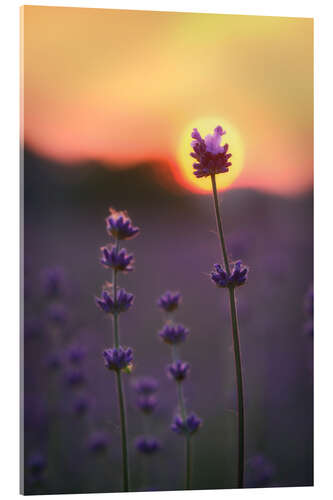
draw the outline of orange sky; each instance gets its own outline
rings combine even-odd
[[[241,146],[233,151],[236,164],[242,155],[242,168],[232,187],[253,187],[285,194],[302,192],[313,185],[313,24],[312,19],[149,12],[29,6],[22,8],[24,101],[22,127],[26,144],[43,155],[66,161],[94,159],[125,165],[141,161],[167,162],[181,184],[198,191],[196,179],[183,174],[191,170],[192,158],[179,155],[185,131],[192,122],[200,121],[205,117],[216,117],[232,125],[225,139],[233,142],[233,134],[240,138]]]

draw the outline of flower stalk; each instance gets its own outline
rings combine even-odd
[[[179,345],[185,341],[190,332],[187,328],[180,324],[175,324],[172,319],[171,314],[178,307],[181,300],[181,296],[179,292],[170,292],[168,291],[160,297],[157,303],[159,307],[167,313],[168,320],[159,334],[160,338],[171,347],[171,355],[172,363],[168,366],[167,371],[169,378],[174,380],[176,384],[179,414],[181,415],[175,417],[171,427],[172,430],[185,438],[185,489],[191,489],[191,469],[192,465],[191,454],[191,437],[195,434],[203,422],[194,414],[187,414],[183,390],[183,382],[187,377],[190,367],[189,363],[180,360],[178,351]]]
[[[224,262],[225,269],[219,264],[214,265],[215,270],[210,275],[213,282],[220,288],[228,288],[234,350],[238,400],[238,455],[237,484],[240,489],[244,487],[245,432],[244,415],[244,402],[242,368],[239,335],[237,312],[235,296],[235,288],[242,285],[246,282],[248,270],[240,261],[235,262],[232,270],[230,267],[227,249],[223,232],[222,220],[219,206],[216,183],[216,175],[219,174],[227,173],[232,164],[230,161],[231,155],[228,144],[221,145],[222,136],[227,133],[219,124],[214,130],[214,134],[209,134],[203,139],[197,129],[193,129],[191,136],[193,140],[191,143],[193,150],[189,155],[196,160],[193,166],[193,174],[198,178],[207,177],[211,176],[212,187],[217,229],[221,247],[222,258]]]
[[[113,326],[114,346],[104,350],[103,355],[106,368],[115,372],[116,376],[116,383],[118,398],[121,433],[122,461],[123,471],[123,491],[127,493],[130,489],[129,476],[128,445],[126,407],[122,376],[122,372],[128,372],[131,370],[133,358],[133,352],[131,348],[120,346],[119,325],[119,314],[127,311],[132,305],[134,296],[128,293],[123,289],[118,290],[117,276],[119,271],[125,273],[133,270],[132,262],[133,258],[133,254],[128,254],[125,248],[119,249],[120,240],[127,240],[135,237],[139,232],[139,228],[133,226],[131,220],[125,211],[118,212],[111,207],[110,214],[106,220],[107,224],[107,231],[114,239],[115,244],[110,246],[101,247],[102,257],[100,261],[103,266],[112,270],[112,284],[108,283],[104,288],[100,297],[96,297],[96,303],[100,310],[109,315],[113,315]]]
[[[123,387],[122,380],[122,374],[120,370],[116,370],[116,379],[118,398],[121,429],[122,455],[123,479],[123,492],[129,492],[129,475],[128,452],[127,425],[127,421]],[[118,313],[117,312],[113,315],[114,337],[114,342],[117,349],[119,348],[118,317]],[[113,283],[114,301],[116,304],[117,298],[117,269],[113,268]],[[116,247],[118,252],[119,243],[119,239],[116,237]]]
[[[244,402],[243,387],[242,368],[240,348],[237,310],[235,296],[235,288],[232,286],[228,286],[229,296],[230,312],[232,324],[233,342],[237,385],[238,415],[238,467],[237,480],[238,488],[244,488],[244,463],[245,449]],[[215,174],[212,174],[211,177],[214,203],[217,227],[225,268],[228,275],[230,275],[230,270],[227,253],[226,245],[224,237],[222,222],[219,206],[216,185]]]

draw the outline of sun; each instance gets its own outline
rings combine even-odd
[[[229,143],[229,151],[232,155],[231,160],[232,164],[228,173],[224,173],[216,176],[217,189],[228,189],[239,175],[243,167],[244,157],[244,147],[239,133],[233,125],[221,117],[202,117],[190,122],[186,127],[182,135],[177,154],[178,171],[178,175],[182,184],[192,191],[202,193],[207,192],[211,192],[211,181],[210,177],[197,179],[193,174],[193,169],[192,165],[195,160],[190,156],[191,148],[190,144],[192,140],[191,135],[193,128],[197,128],[203,138],[208,134],[212,134],[214,129],[217,125],[221,125],[224,130],[226,130],[226,134],[222,136],[222,144]]]

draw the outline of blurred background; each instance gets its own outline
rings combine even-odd
[[[114,376],[105,370],[101,352],[112,343],[111,322],[93,304],[109,274],[99,263],[100,247],[110,241],[104,227],[109,206],[127,210],[142,234],[124,246],[136,255],[135,271],[121,278],[120,285],[135,294],[135,306],[120,318],[122,343],[134,347],[136,367],[126,381],[132,485],[133,490],[183,489],[183,440],[169,430],[176,406],[175,385],[166,378],[164,366],[170,361],[170,351],[157,338],[164,319],[155,299],[167,289],[182,291],[184,299],[176,318],[192,331],[181,352],[191,365],[191,376],[185,384],[186,405],[205,421],[194,441],[193,488],[234,488],[236,480],[236,395],[231,330],[226,292],[213,286],[208,275],[214,263],[221,261],[209,184],[192,176],[189,135],[194,125],[206,134],[219,124],[226,128],[233,164],[228,174],[218,175],[225,230],[231,259],[241,259],[250,269],[248,284],[237,291],[246,401],[246,485],[252,487],[312,485],[313,478],[313,398],[311,285],[313,278],[313,87],[312,19],[305,19],[104,10],[29,6],[22,9],[22,158],[24,185],[24,432],[25,493],[109,492],[121,490],[120,434]],[[150,420],[151,431],[162,443],[161,451],[149,457],[140,455],[133,442],[145,430],[131,382],[143,374],[159,379],[158,405]],[[61,285],[56,295],[48,293],[50,270],[55,270]]]

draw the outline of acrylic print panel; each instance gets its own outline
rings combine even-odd
[[[24,390],[22,441],[24,445],[24,493],[38,494],[298,486],[313,485],[313,382],[312,359],[313,329],[313,194],[313,23],[312,19],[25,6],[22,10],[22,49],[24,214]]]

